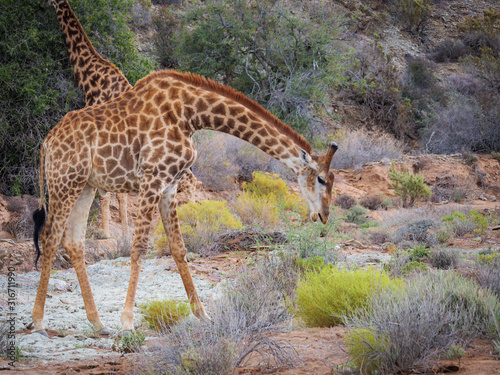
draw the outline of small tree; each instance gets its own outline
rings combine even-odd
[[[425,184],[423,175],[418,174],[414,174],[405,167],[400,171],[397,171],[393,162],[389,171],[389,176],[396,195],[402,199],[403,207],[412,207],[418,198],[423,198],[430,197],[431,193],[431,190],[427,184]]]

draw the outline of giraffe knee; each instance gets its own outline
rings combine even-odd
[[[187,251],[185,247],[186,246],[180,246],[182,247],[171,248],[170,251],[175,261],[182,261],[186,259]]]

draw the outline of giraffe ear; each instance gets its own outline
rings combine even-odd
[[[309,164],[311,161],[312,160],[310,155],[304,150],[303,149],[299,149],[299,154],[300,158],[304,163],[305,164]]]

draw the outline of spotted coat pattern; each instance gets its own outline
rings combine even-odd
[[[134,238],[131,254],[131,271],[127,296],[121,318],[123,331],[133,329],[133,307],[141,267],[146,255],[152,217],[158,205],[172,255],[177,265],[194,313],[201,318],[207,317],[194,285],[186,260],[186,251],[180,230],[176,202],[177,183],[196,159],[196,151],[191,138],[198,129],[209,129],[228,133],[246,141],[289,166],[297,175],[301,191],[309,206],[311,219],[326,222],[328,218],[330,197],[334,177],[329,166],[337,145],[331,144],[326,154],[319,156],[311,152],[311,146],[298,134],[256,103],[230,88],[196,75],[167,70],[150,74],[121,96],[109,102],[69,113],[50,132],[44,141],[40,153],[40,187],[43,195],[44,177],[47,182],[49,198],[48,218],[40,238],[43,246],[42,273],[32,316],[36,330],[43,330],[43,313],[48,280],[54,254],[62,238],[63,247],[76,259],[83,249],[77,245],[84,234],[85,217],[91,202],[93,192],[98,188],[118,193],[138,192],[138,204]],[[103,327],[94,304],[90,288],[80,281],[88,319],[98,329]]]

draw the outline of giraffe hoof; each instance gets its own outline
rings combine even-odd
[[[49,337],[47,333],[43,328],[42,330],[32,331],[32,333],[37,333],[48,338]]]
[[[98,329],[98,334],[101,336],[107,336],[111,335],[111,329],[107,328],[109,327],[104,327],[99,330]]]

